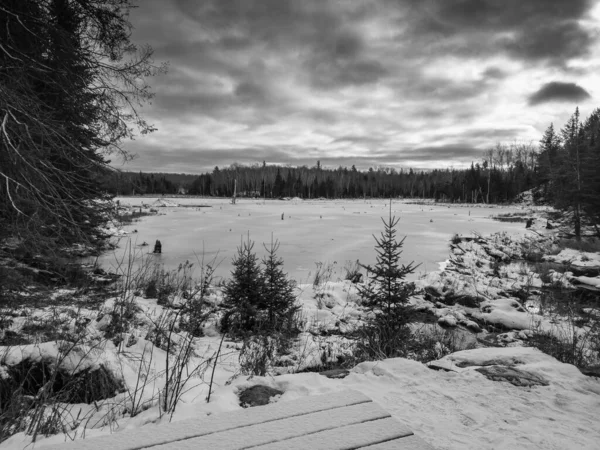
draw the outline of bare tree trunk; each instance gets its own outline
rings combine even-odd
[[[237,179],[238,178],[234,179],[234,187],[232,199],[232,204],[235,204],[236,202],[237,184]]]

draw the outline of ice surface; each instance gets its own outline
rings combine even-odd
[[[315,262],[335,262],[336,276],[343,276],[343,267],[347,261],[359,260],[367,265],[375,262],[373,233],[378,236],[382,229],[381,217],[387,217],[390,203],[383,200],[368,200],[292,201],[239,199],[234,206],[226,199],[176,198],[181,207],[160,208],[160,215],[147,217],[124,228],[139,231],[120,241],[120,247],[116,252],[103,255],[99,261],[105,267],[117,266],[127,248],[127,239],[131,239],[131,243],[140,255],[149,252],[157,239],[161,241],[163,254],[149,256],[167,268],[174,268],[186,260],[196,263],[196,257],[204,252],[206,258],[211,258],[217,254],[222,261],[216,275],[228,277],[231,270],[231,261],[241,241],[249,235],[256,242],[255,249],[259,255],[264,255],[263,243],[271,242],[271,235],[282,243],[278,254],[284,259],[286,271],[298,282],[305,282],[315,270]],[[486,234],[504,230],[514,233],[526,231],[522,223],[505,223],[492,220],[490,216],[498,213],[498,208],[478,207],[451,207],[439,205],[418,205],[395,201],[391,212],[401,220],[398,226],[398,237],[405,236],[403,261],[421,263],[418,274],[438,269],[440,263],[447,259],[449,239],[455,234],[471,235],[473,231]],[[125,198],[119,198],[121,205],[151,205],[157,198]],[[501,212],[510,212],[518,208],[505,208]],[[149,247],[138,247],[146,241]]]

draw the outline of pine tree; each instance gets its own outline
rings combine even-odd
[[[267,254],[263,259],[263,283],[262,298],[260,304],[260,308],[265,311],[266,316],[267,328],[271,330],[279,330],[286,327],[289,329],[293,326],[293,318],[299,307],[296,303],[296,296],[294,295],[295,283],[289,279],[282,269],[283,265],[283,260],[276,255],[280,245],[278,241],[273,242],[273,239],[268,247],[264,245]]]
[[[368,274],[368,280],[365,286],[359,288],[359,294],[367,307],[373,314],[363,330],[363,335],[368,342],[363,341],[363,350],[369,353],[371,357],[390,357],[402,355],[411,332],[408,326],[412,313],[412,309],[408,303],[415,290],[414,285],[405,281],[406,276],[414,272],[417,267],[413,262],[406,265],[400,263],[404,238],[397,242],[395,229],[400,220],[391,215],[391,201],[388,220],[382,219],[384,230],[379,238],[375,237],[377,257],[375,266],[363,265]]]
[[[548,194],[553,191],[548,186],[553,169],[555,168],[557,156],[561,148],[561,144],[560,137],[555,132],[552,122],[545,132],[544,135],[540,141],[540,152],[538,156],[538,184],[542,184],[544,187],[544,195],[548,201]]]
[[[563,145],[557,153],[556,162],[551,173],[551,188],[553,205],[558,209],[567,210],[572,212],[574,232],[577,239],[581,238],[582,193],[584,181],[582,174],[582,163],[584,159],[584,135],[578,108],[561,131]]]
[[[280,170],[278,167],[274,183],[272,194],[275,197],[281,197],[284,193],[285,184],[281,175]]]
[[[600,169],[600,109],[596,109],[585,122],[582,127],[583,135],[583,144],[582,167],[581,174],[583,179],[581,196],[582,208],[587,218],[595,228],[597,236],[600,237]]]
[[[237,248],[237,253],[232,262],[233,266],[232,277],[225,286],[223,290],[224,298],[223,305],[227,310],[221,323],[221,331],[236,335],[242,335],[246,332],[252,331],[256,327],[258,312],[262,304],[263,275],[258,263],[256,255],[253,251],[254,243],[249,239]]]
[[[0,115],[3,119],[0,136],[0,239],[17,236],[29,252],[50,253],[76,242],[95,243],[98,236],[97,227],[114,209],[105,200],[100,180],[110,171],[105,155],[114,152],[127,156],[120,148],[121,141],[132,136],[132,125],[142,133],[154,131],[138,114],[135,105],[150,99],[152,95],[144,79],[161,71],[152,64],[150,47],[139,52],[130,40],[131,25],[128,20],[131,2],[127,0],[108,0],[101,2],[62,0],[4,0],[0,12]]]

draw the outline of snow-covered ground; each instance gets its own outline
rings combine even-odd
[[[229,199],[195,198],[179,198],[168,200],[145,197],[118,197],[121,206],[152,206],[159,202],[176,202],[181,206],[156,207],[160,215],[145,218],[124,228],[130,237],[121,239],[118,250],[102,255],[98,262],[105,268],[117,267],[129,249],[128,239],[136,255],[151,258],[168,269],[176,268],[182,261],[196,262],[196,257],[203,253],[208,261],[218,253],[219,266],[216,276],[228,277],[231,270],[231,261],[241,240],[249,236],[255,243],[255,250],[259,256],[264,254],[263,243],[269,243],[272,237],[280,241],[279,255],[285,261],[285,270],[299,283],[306,282],[315,273],[315,263],[333,263],[339,277],[347,261],[359,261],[371,265],[375,258],[373,234],[378,236],[383,229],[381,217],[388,217],[389,202],[382,200],[270,200],[238,199],[234,206]],[[525,232],[525,223],[503,223],[490,219],[495,214],[523,211],[520,206],[501,208],[495,207],[438,205],[434,203],[418,204],[398,200],[393,203],[392,214],[400,218],[398,236],[405,236],[403,259],[421,264],[415,276],[438,269],[440,263],[447,259],[449,239],[455,234],[470,235],[475,232],[485,235],[505,230],[512,234]],[[162,254],[149,256],[156,239],[162,242]],[[143,242],[150,245],[141,248]]]
[[[387,206],[384,201],[304,202],[260,202],[244,200],[233,206],[223,200],[185,199],[195,205],[211,203],[211,208],[158,207],[165,215],[146,218],[128,228],[138,240],[162,240],[165,251],[159,258],[166,266],[190,257],[197,235],[211,237],[204,250],[210,255],[208,243],[220,249],[228,264],[237,244],[225,227],[232,226],[238,239],[248,231],[257,243],[270,241],[271,231],[280,242],[286,269],[300,281],[297,292],[305,324],[292,352],[280,358],[270,377],[241,376],[239,358],[240,344],[225,340],[216,365],[215,358],[221,339],[216,326],[217,312],[204,324],[204,337],[196,339],[189,369],[194,369],[171,420],[177,421],[241,408],[237,394],[251,385],[264,384],[284,392],[275,402],[348,389],[363,392],[428,442],[441,449],[599,449],[600,435],[600,378],[584,376],[575,366],[564,364],[534,348],[525,347],[533,329],[551,331],[560,325],[562,318],[545,314],[534,304],[544,281],[522,261],[527,250],[524,223],[493,222],[487,216],[521,210],[456,207],[394,203],[395,214],[401,216],[399,235],[406,235],[404,259],[422,263],[421,255],[430,258],[429,274],[415,281],[423,293],[413,298],[413,304],[438,322],[421,326],[436,330],[457,330],[471,339],[467,344],[482,347],[482,340],[492,335],[503,348],[478,348],[450,354],[440,343],[438,361],[427,364],[400,358],[360,363],[344,379],[331,379],[317,373],[294,373],[325,360],[332,361],[347,351],[349,343],[342,334],[360,323],[365,312],[353,282],[340,280],[344,259],[373,263],[374,255],[372,233],[379,234]],[[173,368],[173,355],[167,355],[164,344],[156,344],[156,324],[169,314],[169,308],[131,292],[125,298],[136,305],[131,328],[118,347],[104,337],[116,299],[108,299],[99,312],[80,305],[78,312],[88,341],[60,364],[70,373],[104,367],[125,383],[126,391],[96,404],[75,404],[69,409],[73,427],[69,434],[89,437],[130,429],[142,431],[169,420],[169,414],[161,414],[158,404],[163,397],[168,360]],[[61,345],[49,343],[0,349],[6,367],[22,360],[53,361],[61,354]],[[544,259],[590,267],[600,265],[600,254],[564,250]],[[41,438],[33,447],[30,436],[19,433],[0,444],[0,448],[35,448],[64,441],[64,435]],[[320,284],[306,283],[310,263],[337,260],[337,273],[326,274]],[[39,320],[49,315],[64,317],[74,327],[77,319],[65,311],[49,308],[31,313]],[[550,271],[550,276],[567,287],[574,276]],[[218,305],[222,294],[216,286],[209,295],[211,304]],[[598,278],[578,276],[577,280],[596,287]],[[545,219],[534,226],[535,233],[545,233]],[[466,236],[449,247],[449,240],[455,233]],[[525,302],[516,297],[524,292],[531,293],[533,300]],[[213,367],[214,380],[210,402],[206,402]],[[16,317],[12,328],[19,329],[27,319]],[[143,411],[131,419],[128,412],[136,408]],[[176,333],[175,340],[181,343],[186,333]],[[588,322],[577,329],[583,332],[592,325]],[[446,260],[442,270],[437,271],[437,262]],[[485,330],[497,326],[502,334]],[[0,378],[8,373],[0,365]],[[473,237],[473,229],[484,236]],[[507,233],[488,235],[501,229]],[[144,199],[150,205],[154,199]]]
[[[306,396],[353,389],[364,393],[401,421],[405,423],[419,436],[440,449],[551,449],[596,450],[600,441],[600,422],[597,415],[600,410],[600,380],[583,376],[575,367],[561,363],[533,348],[493,348],[471,350],[452,354],[437,363],[454,370],[437,372],[418,362],[398,358],[358,364],[345,379],[330,379],[316,373],[305,373],[272,377],[237,378],[228,384],[220,382],[209,403],[204,402],[205,394],[199,386],[189,392],[173,417],[174,421],[190,418],[201,421],[203,415],[240,409],[237,393],[247,387],[261,383],[281,390],[285,393],[275,400],[283,402]],[[474,369],[491,366],[516,369],[543,380],[547,385],[523,387],[514,385],[506,381],[492,381]],[[118,431],[136,429],[142,434],[145,427],[159,426],[166,418],[159,419],[156,408],[151,408],[132,419],[120,421]],[[1,444],[0,449],[22,449],[31,439],[19,434]],[[45,445],[63,442],[64,436],[52,436],[26,448],[41,448]],[[87,430],[87,437],[109,433],[108,427]],[[228,375],[223,369],[219,369],[218,378]]]

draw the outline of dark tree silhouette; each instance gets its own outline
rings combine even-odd
[[[0,6],[0,174],[0,240],[14,236],[33,253],[49,251],[78,242],[89,242],[98,236],[95,230],[111,210],[110,205],[99,201],[104,199],[101,179],[109,171],[107,157],[112,152],[127,158],[119,143],[132,136],[133,128],[145,133],[154,129],[137,114],[137,106],[153,96],[144,79],[163,70],[153,65],[150,47],[139,49],[130,42],[131,28],[127,17],[132,6],[130,0],[4,0]]]

